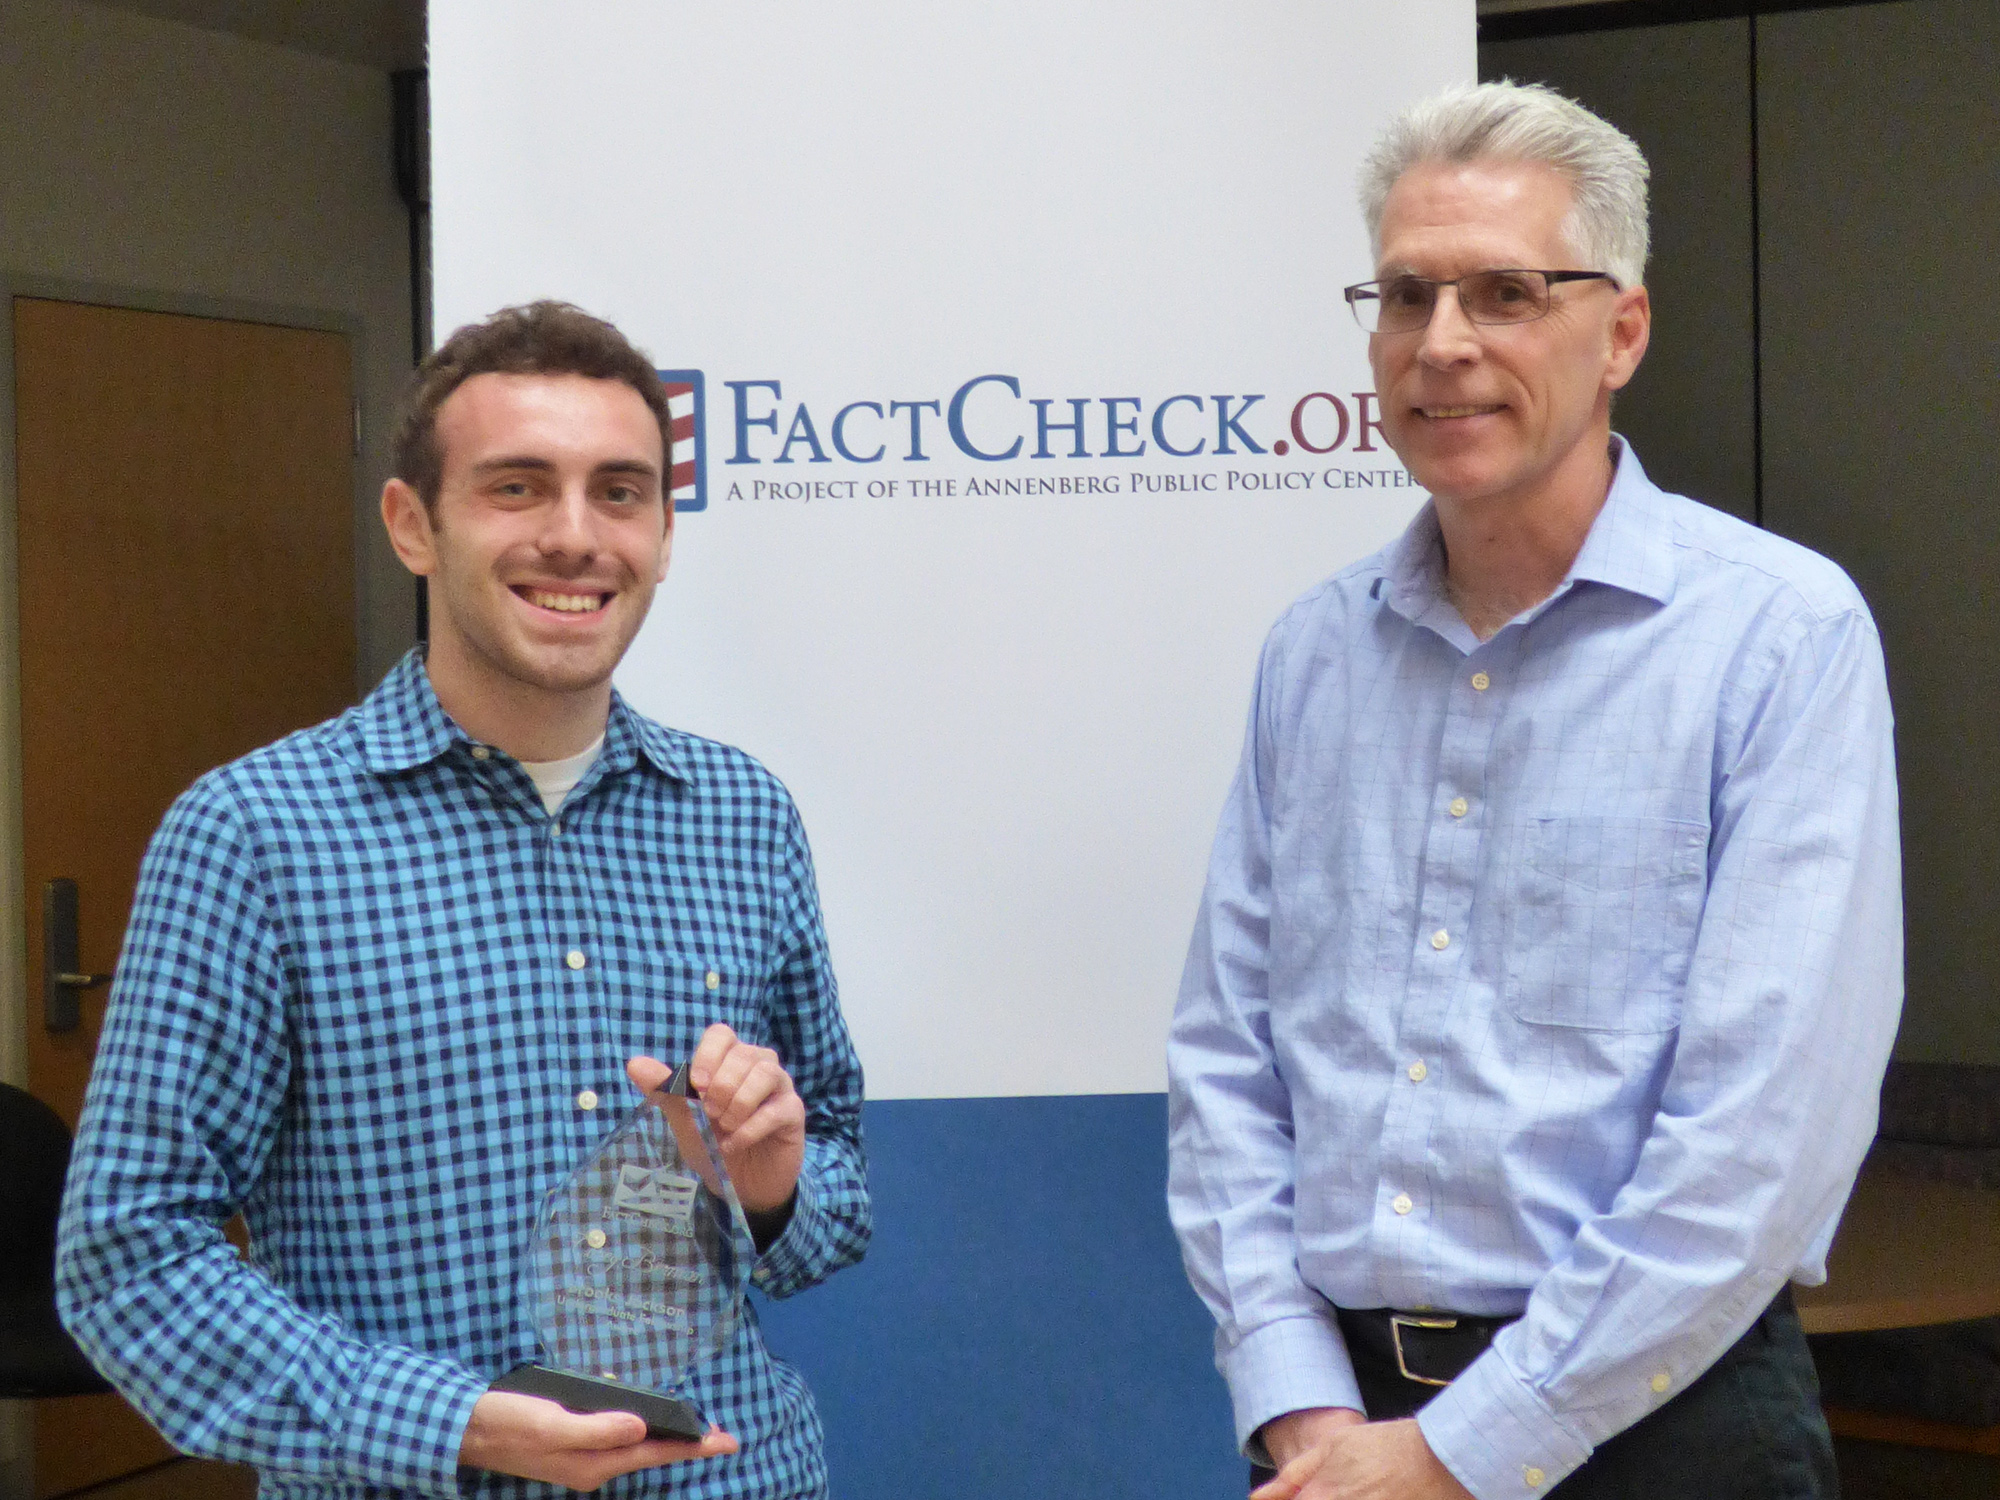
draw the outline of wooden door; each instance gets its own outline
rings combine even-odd
[[[78,882],[81,967],[101,973],[114,969],[143,848],[171,801],[205,770],[344,708],[355,696],[353,404],[348,340],[335,333],[20,297],[13,301],[24,859],[28,969],[29,1087],[75,1124],[108,991],[87,992],[78,1029],[53,1035],[43,1021],[41,912],[46,881],[64,875]],[[49,1497],[162,1462],[173,1451],[117,1396],[52,1399],[37,1404],[36,1494]],[[226,1493],[225,1476],[188,1469],[187,1495]]]

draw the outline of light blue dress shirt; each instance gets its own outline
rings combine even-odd
[[[1838,567],[1805,549],[1653,485],[1623,442],[1609,497],[1556,593],[1481,644],[1445,596],[1440,529],[1428,505],[1397,542],[1304,595],[1272,630],[1261,659],[1243,759],[1222,817],[1169,1044],[1172,1213],[1191,1279],[1214,1313],[1240,1441],[1287,1410],[1362,1404],[1332,1306],[1522,1314],[1419,1418],[1430,1447],[1480,1500],[1552,1487],[1603,1441],[1673,1397],[1728,1348],[1788,1280],[1823,1281],[1825,1250],[1869,1139],[1902,994],[1900,865],[1891,717],[1878,636],[1862,598]]]

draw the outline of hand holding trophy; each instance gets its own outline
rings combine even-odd
[[[548,1398],[575,1412],[630,1411],[646,1421],[648,1438],[700,1439],[709,1425],[693,1403],[676,1393],[696,1366],[724,1348],[736,1330],[756,1253],[746,1216],[725,1169],[715,1134],[683,1064],[658,1088],[646,1095],[603,1145],[548,1195],[537,1218],[522,1285],[542,1347],[543,1361],[517,1367],[491,1388]]]

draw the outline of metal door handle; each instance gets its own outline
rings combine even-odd
[[[79,967],[78,888],[75,879],[57,876],[45,883],[43,904],[44,988],[45,1028],[53,1034],[77,1030],[81,1023],[80,996],[83,991],[106,983],[114,976],[83,971]]]

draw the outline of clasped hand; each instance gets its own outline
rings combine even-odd
[[[1266,1424],[1262,1431],[1267,1447],[1280,1466],[1276,1478],[1252,1492],[1251,1500],[1471,1500],[1469,1493],[1433,1454],[1414,1418],[1369,1422],[1358,1412],[1339,1407],[1293,1412]]]

